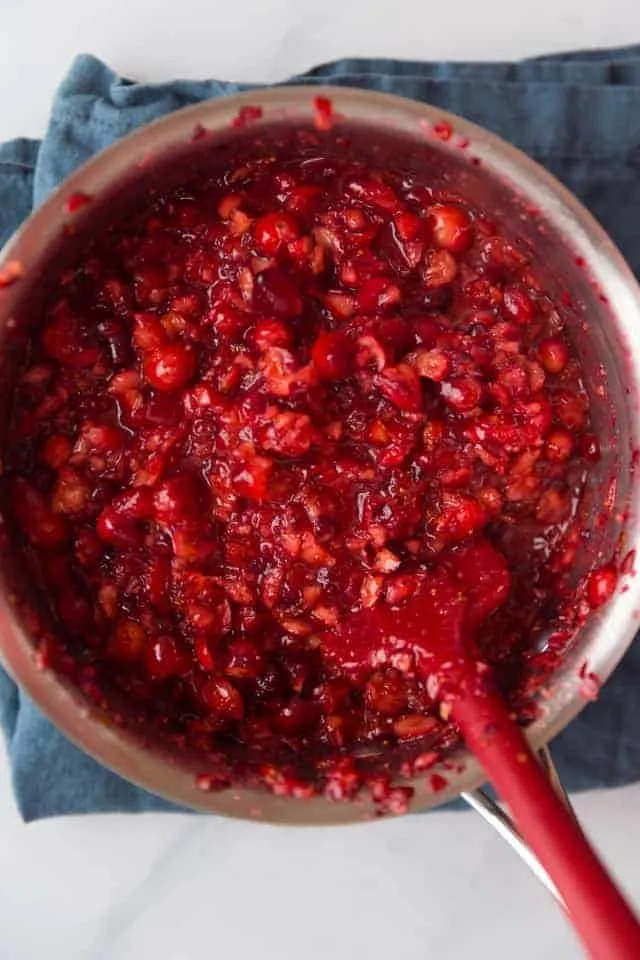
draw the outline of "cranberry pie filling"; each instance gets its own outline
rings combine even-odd
[[[389,775],[426,770],[457,737],[418,664],[413,638],[464,630],[472,639],[475,655],[492,664],[504,692],[527,720],[527,691],[544,665],[561,653],[580,605],[564,582],[583,535],[576,513],[590,463],[598,458],[580,366],[564,328],[570,304],[553,302],[526,249],[449,186],[377,163],[340,134],[309,132],[255,144],[248,159],[212,157],[207,172],[150,198],[105,233],[63,274],[34,327],[14,398],[3,483],[23,553],[54,618],[40,658],[67,675],[119,722],[201,758],[205,790],[243,779],[300,796],[320,791],[337,800],[355,794],[366,777],[375,799],[392,810],[402,807],[411,790],[389,787]],[[608,568],[584,592],[597,605],[608,588]]]

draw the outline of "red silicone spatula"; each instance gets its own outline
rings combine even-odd
[[[469,652],[469,637],[475,627],[503,602],[509,588],[509,576],[503,558],[481,537],[473,544],[449,551],[439,568],[427,575],[410,601],[396,611],[386,607],[360,611],[344,626],[336,653],[344,665],[364,663],[372,651],[411,647],[419,669],[444,702],[448,703],[469,749],[478,757],[487,775],[507,805],[520,832],[553,881],[565,903],[570,919],[593,960],[640,960],[640,924],[591,847],[577,823],[556,794],[523,735],[494,686],[490,668],[477,662]]]

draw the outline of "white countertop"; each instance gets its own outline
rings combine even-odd
[[[578,960],[579,951],[559,911],[517,858],[476,815],[436,813],[352,828],[293,830],[185,815],[95,816],[22,825],[12,800],[6,757],[0,747],[0,960],[198,960],[221,957],[231,960],[332,960],[410,958],[522,960]],[[177,5],[159,5],[153,0],[115,0],[95,6],[79,0],[5,0],[0,17],[0,140],[42,134],[52,93],[76,52],[93,52],[124,74],[144,80],[212,76],[240,80],[274,80],[341,56],[391,56],[421,59],[508,59],[566,49],[640,42],[640,6],[632,0],[538,0],[534,5],[505,0],[442,4],[418,0],[246,0],[242,5],[212,0],[183,0]],[[579,796],[576,807],[588,831],[638,906],[640,902],[640,786]]]

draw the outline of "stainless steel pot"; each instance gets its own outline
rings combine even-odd
[[[633,451],[640,448],[639,392],[640,388],[640,291],[628,266],[601,228],[571,194],[533,161],[494,135],[440,109],[391,96],[341,88],[284,87],[207,102],[169,115],[116,143],[78,170],[31,216],[0,254],[0,271],[18,263],[22,277],[0,291],[0,389],[6,405],[24,336],[46,289],[46,276],[62,268],[113,214],[122,198],[152,181],[156,170],[178,163],[205,146],[244,134],[231,125],[244,106],[260,106],[263,115],[249,127],[253,136],[262,125],[280,121],[310,123],[315,95],[330,97],[341,121],[396,135],[398,146],[455,171],[457,190],[486,208],[531,245],[557,290],[570,293],[580,320],[572,334],[589,379],[593,416],[604,454],[594,473],[584,508],[587,523],[593,521],[613,478],[617,481],[612,510],[605,525],[594,524],[591,550],[577,560],[577,573],[640,545],[640,489],[633,465]],[[0,653],[7,669],[57,727],[86,752],[127,779],[180,804],[225,815],[287,823],[346,823],[370,818],[375,812],[369,801],[347,804],[281,798],[244,788],[208,794],[197,788],[193,769],[155,750],[144,748],[85,703],[54,674],[38,669],[33,640],[35,626],[23,603],[26,585],[16,580],[10,545],[1,532]],[[558,674],[551,676],[539,693],[540,716],[527,731],[532,744],[540,749],[584,707],[579,670],[584,663],[604,681],[612,672],[633,638],[640,612],[640,579],[625,575],[614,598],[583,627]],[[484,780],[480,767],[462,748],[443,772],[448,787],[434,795],[424,780],[416,779],[412,810],[431,807],[478,788]],[[94,200],[74,214],[67,213],[64,200],[76,192],[88,193]],[[437,135],[444,130],[452,135],[444,140]]]

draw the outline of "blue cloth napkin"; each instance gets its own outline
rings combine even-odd
[[[376,89],[427,101],[471,119],[510,140],[547,167],[584,201],[618,244],[640,277],[640,47],[570,54],[513,63],[429,63],[352,59],[321,66],[288,82],[312,84],[327,83]],[[244,85],[214,81],[176,81],[157,85],[139,84],[120,78],[93,56],[79,56],[55,97],[49,126],[43,141],[16,140],[0,147],[0,243],[7,239],[22,220],[68,174],[95,152],[144,123],[191,103],[250,88]],[[6,736],[17,803],[25,821],[62,814],[116,811],[174,810],[178,808],[131,785],[87,757],[60,735],[0,668],[0,723]],[[569,790],[626,784],[640,778],[640,644],[635,644],[599,698],[554,741],[553,753],[561,776]]]

